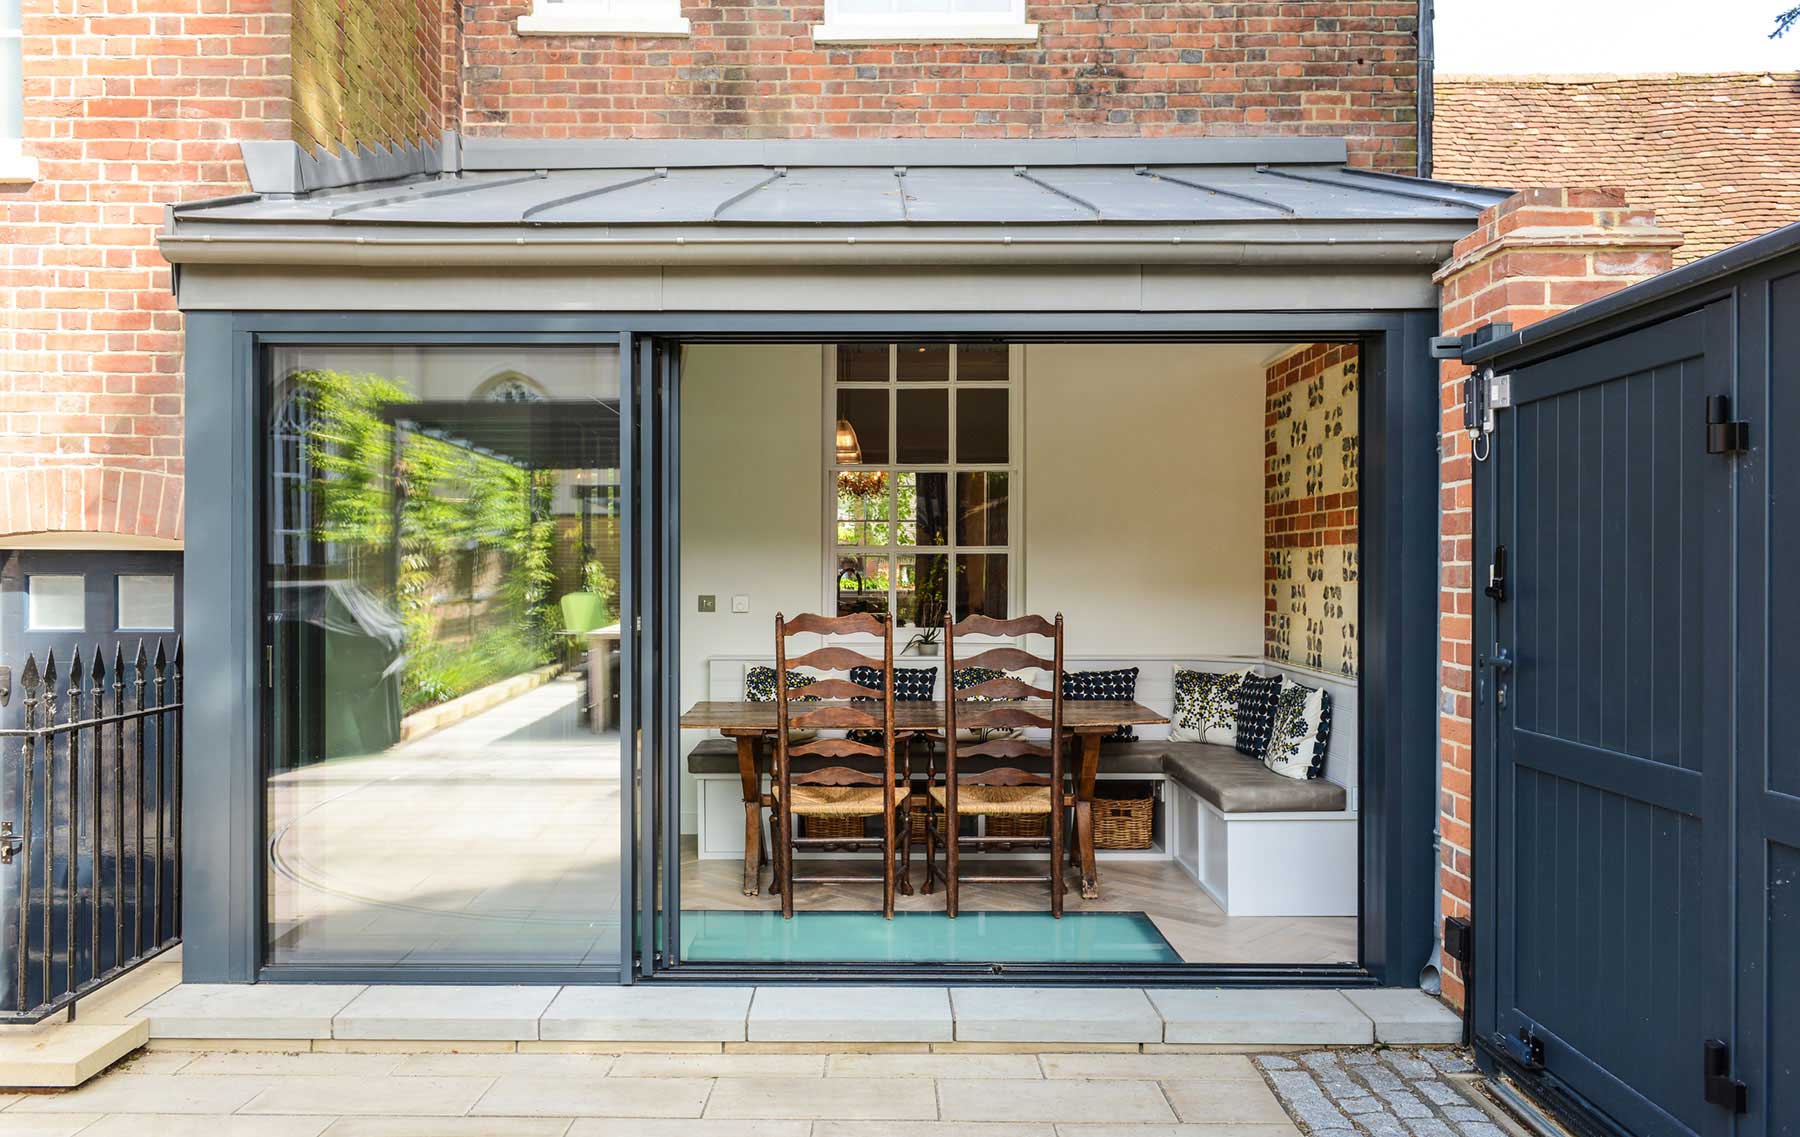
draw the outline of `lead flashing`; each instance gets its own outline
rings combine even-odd
[[[378,143],[342,151],[310,154],[292,140],[247,140],[239,143],[250,186],[257,195],[294,196],[321,190],[413,177],[435,175],[446,170],[445,151],[455,151],[450,136],[427,145],[408,143],[392,148]]]

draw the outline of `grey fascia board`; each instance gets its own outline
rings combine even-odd
[[[1342,164],[1348,161],[1348,145],[1343,138],[1248,137],[1240,138],[1102,138],[994,140],[954,139],[900,139],[554,140],[462,138],[462,168],[469,171],[749,166],[807,167],[1171,165]]]
[[[390,148],[379,144],[350,151],[323,151],[313,156],[292,140],[247,140],[239,143],[252,191],[266,195],[292,196],[340,187],[439,174],[445,167],[442,155],[452,146],[447,141],[425,146],[410,143]]]

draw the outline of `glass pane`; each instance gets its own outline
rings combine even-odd
[[[22,38],[16,35],[0,36],[0,139],[17,140],[23,137],[23,101]]]
[[[902,381],[946,382],[949,378],[949,344],[937,344],[903,343],[897,345],[896,366],[896,377]]]
[[[268,707],[271,748],[266,786],[266,950],[270,964],[375,968],[594,967],[616,973],[620,944],[619,584],[621,579],[619,363],[613,349],[305,347],[270,352],[268,466],[270,521],[264,545],[274,681]]]
[[[889,344],[852,343],[839,345],[837,349],[837,376],[839,382],[876,382],[885,383],[889,377]]]
[[[1000,472],[959,473],[957,496],[957,544],[968,546],[999,546],[1008,544],[1008,475]]]
[[[959,382],[994,381],[1006,381],[1009,377],[1008,347],[1003,343],[960,344],[957,348],[957,378]]]
[[[22,29],[22,0],[0,0],[0,33],[19,33]]]
[[[1009,459],[1010,420],[1009,415],[1009,390],[1005,388],[970,388],[957,391],[957,461],[961,463],[1006,463]]]
[[[920,473],[909,472],[898,475],[897,543],[904,546],[941,546],[948,543],[948,475],[941,473]]]
[[[85,577],[80,574],[32,574],[27,577],[27,620],[31,630],[76,631],[85,630]]]
[[[920,554],[897,557],[896,615],[900,626],[920,628],[941,627],[946,613],[949,559],[946,554]]]
[[[890,584],[890,560],[885,554],[839,556],[836,581],[837,615],[888,612],[888,595]]]
[[[883,464],[890,460],[888,439],[889,391],[884,387],[877,389],[839,389],[838,394],[835,462],[840,465]]]
[[[117,621],[119,630],[173,630],[175,625],[175,578],[167,574],[144,575],[122,574],[117,577]]]
[[[837,477],[836,543],[840,545],[886,545],[890,538],[890,501],[887,474],[881,471],[840,471]]]
[[[1008,617],[1007,558],[1004,554],[965,554],[958,557],[956,603],[958,619],[974,615],[984,615],[1003,620]]]
[[[948,389],[900,390],[896,392],[896,461],[902,463],[945,463],[949,461],[948,432]]]

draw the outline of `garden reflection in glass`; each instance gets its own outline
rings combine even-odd
[[[405,348],[287,347],[269,353],[265,542],[269,684],[267,963],[376,969],[617,966],[619,955],[618,591],[620,547],[618,363],[608,348]]]

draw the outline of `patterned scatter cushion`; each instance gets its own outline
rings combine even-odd
[[[775,669],[767,666],[755,666],[746,671],[745,686],[746,699],[753,702],[772,702],[776,700]],[[816,678],[790,669],[786,674],[786,685],[790,693],[814,684]],[[799,695],[794,697],[811,700],[812,696]]]
[[[998,669],[982,667],[964,667],[955,669],[951,677],[952,688],[961,691],[995,679],[1006,678],[1008,673]],[[958,731],[959,740],[970,742],[982,742],[990,739],[1022,736],[1023,731],[1018,729],[967,729]],[[997,699],[992,696],[971,696],[967,702],[1016,701],[1013,697]]]
[[[1242,754],[1261,759],[1268,749],[1282,683],[1281,675],[1268,675],[1248,674],[1240,681],[1236,696],[1236,732],[1235,747]]]
[[[1264,764],[1272,771],[1294,779],[1308,779],[1322,776],[1331,725],[1331,697],[1327,691],[1289,682],[1281,688]]]
[[[1072,701],[1093,701],[1134,700],[1139,667],[1107,671],[1069,672],[1063,675],[1062,694],[1064,699]],[[1129,725],[1121,726],[1104,737],[1104,741],[1131,741],[1136,739],[1135,731]]]
[[[1245,668],[1223,674],[1176,668],[1174,680],[1174,702],[1170,735],[1171,741],[1202,742],[1235,747],[1237,737],[1236,699],[1239,686],[1249,671]]]
[[[937,667],[914,669],[894,669],[895,687],[894,695],[896,702],[909,701],[929,701],[934,693]],[[848,677],[851,682],[878,690],[882,690],[883,680],[881,669],[873,667],[860,666],[849,669]],[[880,746],[883,736],[880,730],[852,730],[846,733],[851,740]]]

